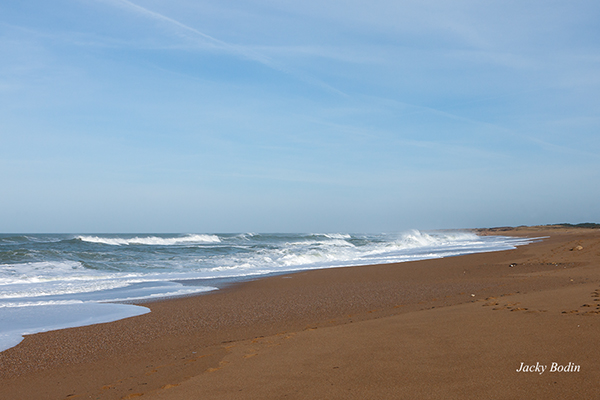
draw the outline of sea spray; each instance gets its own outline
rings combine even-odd
[[[471,232],[455,231],[426,232],[414,230],[402,233],[386,234],[311,233],[305,234],[265,234],[249,233],[225,234],[43,235],[0,235],[0,350],[16,345],[24,334],[111,321],[148,312],[146,308],[113,302],[130,302],[201,293],[216,289],[215,280],[224,281],[302,270],[360,265],[389,263],[510,249],[536,240],[498,236],[481,237]]]

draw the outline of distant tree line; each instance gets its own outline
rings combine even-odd
[[[600,224],[596,223],[586,222],[587,223],[583,223],[575,224],[566,223],[556,224],[558,225],[566,227],[581,228],[594,228],[592,229],[600,228]]]

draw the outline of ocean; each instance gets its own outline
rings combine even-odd
[[[224,283],[281,273],[312,269],[400,262],[510,249],[530,243],[534,240],[501,236],[481,236],[465,231],[413,231],[385,234],[310,233],[306,234],[52,234],[0,234],[0,351],[16,346],[26,334],[113,321],[150,312],[148,308],[130,303],[163,298],[197,294],[214,290]]]

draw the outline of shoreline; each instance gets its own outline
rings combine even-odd
[[[465,324],[476,323],[479,313],[494,308],[481,306],[490,298],[502,299],[537,296],[553,292],[554,298],[561,298],[562,292],[585,286],[599,287],[600,231],[592,229],[542,227],[547,229],[515,228],[511,231],[477,230],[477,234],[499,234],[511,236],[549,236],[548,239],[511,250],[391,264],[311,270],[250,280],[197,296],[179,298],[140,304],[153,310],[149,314],[109,323],[49,332],[28,336],[17,346],[0,353],[0,397],[4,399],[32,398],[41,399],[72,398],[76,396],[109,399],[141,397],[146,398],[186,398],[197,380],[213,398],[237,398],[224,385],[227,378],[217,376],[235,368],[223,368],[223,361],[241,368],[243,362],[228,362],[237,347],[249,346],[247,342],[267,338],[277,341],[286,336],[298,337],[316,333],[338,331],[338,335],[356,338],[360,333],[352,333],[357,326],[378,325],[394,320],[426,321],[432,312],[447,315],[463,313],[465,307],[478,308],[466,314]],[[550,317],[550,312],[527,313],[532,309],[506,313],[508,308],[492,314],[503,317],[521,315]],[[600,315],[586,314],[590,329],[597,334]],[[247,375],[249,390],[254,369],[242,368],[235,376]],[[272,362],[289,361],[289,356],[275,354]],[[294,350],[291,339],[277,347]],[[562,311],[552,318],[571,318],[579,314],[563,315]],[[577,243],[584,243],[582,251],[574,250]],[[459,372],[455,376],[467,378],[467,371]],[[579,347],[573,357],[584,357]],[[589,368],[578,375],[589,377]],[[422,383],[432,384],[424,375]],[[593,368],[598,378],[597,363]],[[344,347],[336,352],[344,355]],[[321,363],[313,361],[315,368]]]

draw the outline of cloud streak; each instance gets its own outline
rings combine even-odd
[[[203,44],[207,44],[214,49],[239,56],[259,63],[272,69],[292,76],[314,86],[319,87],[329,92],[344,96],[348,96],[344,92],[306,73],[287,67],[264,55],[253,50],[247,46],[240,46],[223,41],[169,17],[136,4],[128,0],[99,0],[129,11],[138,15],[164,23],[176,28],[180,32],[185,33],[188,38],[190,34],[194,37],[199,37],[203,39]]]
[[[186,25],[176,20],[154,11],[148,9],[126,0],[99,0],[103,2],[111,4],[118,7],[148,18],[169,24],[176,27],[181,31],[203,38],[211,47],[240,54],[246,56],[251,56],[245,51],[235,46],[215,38],[196,29]]]

